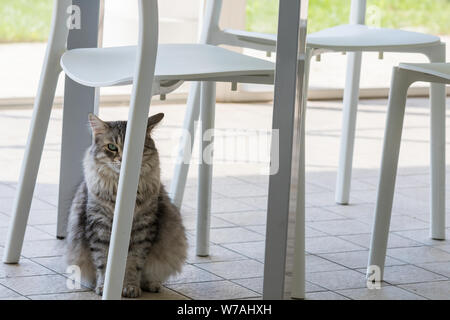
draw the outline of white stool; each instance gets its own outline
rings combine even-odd
[[[391,214],[392,209],[401,138],[408,88],[415,82],[420,81],[443,84],[450,84],[450,63],[432,63],[430,64],[401,64],[393,70],[386,126],[385,131],[382,161],[379,181],[374,224],[370,249],[370,255],[368,265],[367,276],[372,280],[382,281],[383,277]],[[431,174],[436,188],[432,189],[431,200],[431,228],[430,235],[432,239],[445,240],[445,127],[446,114],[445,105],[441,100],[440,87],[436,93],[436,88],[431,94]],[[379,276],[374,272],[379,271]]]

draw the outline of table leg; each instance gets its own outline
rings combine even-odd
[[[283,299],[285,295],[285,281],[286,271],[292,268],[292,262],[293,250],[287,250],[288,239],[293,240],[295,228],[296,204],[304,201],[298,201],[297,197],[304,197],[303,192],[297,192],[303,182],[298,180],[303,176],[298,174],[302,150],[301,117],[303,116],[301,100],[303,93],[304,60],[299,60],[299,54],[304,48],[304,37],[300,37],[301,11],[306,10],[305,5],[306,1],[296,0],[280,0],[275,87],[271,160],[271,173],[269,186],[266,242],[263,295],[263,299]]]
[[[82,165],[82,161],[85,151],[91,143],[91,135],[87,125],[88,113],[95,111],[96,97],[96,89],[80,85],[66,77],[65,84],[61,154],[61,161],[59,187],[57,230],[57,238],[63,239],[66,235],[67,221],[73,197],[77,187],[82,180],[83,172]],[[81,28],[70,30],[67,45],[68,49],[88,47],[97,47],[98,37],[99,9],[99,0],[73,0],[73,5],[77,5],[80,7],[81,19]]]

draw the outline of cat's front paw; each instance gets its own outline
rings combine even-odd
[[[160,282],[152,281],[142,281],[141,284],[141,286],[143,290],[148,292],[157,293],[159,292],[161,288],[161,284]]]
[[[136,298],[140,296],[141,294],[141,289],[139,286],[128,284],[123,287],[122,294],[123,297],[132,298]]]
[[[95,292],[96,294],[102,296],[103,294],[103,285],[98,285],[97,287],[96,285]]]

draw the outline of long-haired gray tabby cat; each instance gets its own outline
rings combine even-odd
[[[66,256],[69,265],[77,265],[81,268],[83,280],[94,286],[97,294],[102,294],[118,183],[127,121],[105,122],[90,113],[89,120],[93,135],[93,143],[87,151],[84,160],[84,180],[79,187],[74,198],[69,218],[67,242],[68,250]],[[172,275],[180,271],[186,258],[187,243],[184,229],[179,211],[171,202],[160,180],[159,156],[151,135],[153,129],[165,115],[160,113],[149,118],[137,195],[122,295],[126,297],[138,297],[142,291],[158,292],[162,282]]]

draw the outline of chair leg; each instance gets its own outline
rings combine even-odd
[[[182,136],[180,140],[173,178],[171,183],[170,194],[173,203],[179,208],[181,208],[188,173],[190,164],[196,129],[195,125],[199,118],[200,108],[200,88],[201,90],[200,82],[193,82],[191,86],[187,103],[187,108],[184,121]]]
[[[430,146],[431,172],[431,193],[430,197],[431,201],[431,219],[430,238],[438,240],[445,240],[445,192],[446,164],[445,160],[446,130],[446,119],[445,115],[446,109],[446,101],[445,84],[432,83],[430,95],[431,99],[430,116],[431,139]],[[440,45],[428,55],[430,62],[445,62],[446,56],[445,45]]]
[[[215,108],[215,99],[216,97],[215,82],[202,82],[201,85],[200,130],[199,136],[200,140],[200,148],[199,183],[197,197],[197,208],[198,212],[197,221],[197,236],[196,251],[198,256],[209,256],[209,250],[210,219],[211,201],[212,178],[213,160],[213,151]]]
[[[125,270],[128,254],[133,217],[136,199],[137,189],[142,161],[142,155],[148,119],[149,104],[142,101],[132,103],[129,113],[126,136],[124,146],[123,160],[121,166],[114,217],[108,256],[107,266],[105,274],[105,282],[103,296],[103,300],[111,300],[120,299],[122,291]]]
[[[67,14],[66,16],[67,7],[71,4],[70,0],[55,1],[52,22],[52,30],[50,34],[38,89],[33,111],[30,130],[21,169],[18,185],[17,193],[13,207],[12,216],[6,242],[3,260],[6,263],[18,263],[22,247],[27,222],[41,157],[50,116],[56,89],[59,74],[61,73],[60,60],[61,56],[65,49],[69,30],[66,27]]]
[[[394,67],[390,93],[389,104],[388,108],[385,132],[380,176],[379,181],[375,214],[375,218],[370,249],[367,276],[372,276],[373,267],[380,272],[376,279],[382,281],[389,233],[389,228],[392,208],[399,155],[405,108],[408,89],[412,82],[408,77],[408,72]]]
[[[51,53],[46,58],[33,111],[32,120],[25,152],[18,183],[18,187],[12,213],[12,218],[8,232],[3,261],[6,263],[18,263],[22,247],[31,204],[35,186],[49,121],[59,74],[60,73],[59,60],[60,56],[57,57]]]
[[[294,299],[305,299],[306,295],[305,290],[306,275],[305,264],[305,197],[305,124],[307,106],[307,96],[309,81],[310,62],[312,53],[311,49],[307,49],[305,57],[305,69],[304,76],[302,105],[300,119],[300,130],[301,138],[299,166],[296,210],[295,231],[294,258],[291,297]]]
[[[339,204],[349,204],[353,155],[355,135],[360,80],[362,56],[362,52],[350,52],[348,55],[346,81],[343,103],[342,130],[340,150],[339,166],[337,174],[335,201]]]

